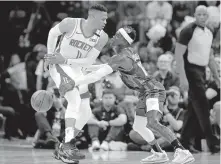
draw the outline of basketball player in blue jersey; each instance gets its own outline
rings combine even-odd
[[[97,81],[103,77],[115,71],[119,71],[122,81],[131,89],[135,90],[139,92],[139,101],[137,106],[133,128],[136,131],[152,146],[152,155],[146,158],[141,160],[142,163],[161,163],[166,162],[169,160],[165,151],[162,150],[156,141],[155,137],[151,130],[155,130],[169,141],[174,148],[175,152],[174,158],[172,162],[175,164],[184,164],[193,162],[194,158],[190,152],[183,147],[177,139],[172,131],[168,128],[159,123],[160,118],[161,120],[165,100],[166,96],[165,90],[162,84],[154,79],[153,77],[149,76],[143,67],[140,60],[139,55],[135,53],[131,45],[135,39],[136,34],[135,30],[130,27],[125,27],[120,29],[119,29],[115,35],[111,40],[111,46],[116,53],[108,64],[96,65],[89,66],[87,69],[93,71],[82,78],[77,78],[75,81],[75,85],[77,86],[84,83],[85,84]],[[165,114],[170,116],[170,113]]]
[[[74,139],[90,118],[92,114],[90,106],[89,94],[87,85],[81,85],[77,88],[74,88],[74,79],[85,74],[82,71],[82,66],[87,66],[93,64],[104,46],[105,46],[108,40],[108,36],[103,30],[106,24],[107,14],[107,9],[101,5],[93,5],[89,10],[87,19],[75,18],[66,18],[50,30],[48,37],[48,44],[47,42],[48,53],[45,57],[45,68],[49,68],[49,73],[59,90],[61,95],[65,97],[68,102],[68,104],[65,115],[65,135],[64,142],[58,145],[55,150],[54,155],[56,159],[60,159],[66,163],[78,163],[80,159],[84,159],[85,155],[81,154],[75,145]],[[61,36],[58,46],[56,48],[56,44],[59,36]]]

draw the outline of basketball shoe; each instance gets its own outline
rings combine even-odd
[[[156,164],[163,163],[169,161],[169,159],[165,151],[161,152],[155,152],[152,148],[151,153],[152,151],[152,155],[149,156],[144,159],[141,160],[141,163],[146,164]]]
[[[187,164],[194,162],[195,160],[193,156],[189,151],[190,150],[183,150],[179,148],[177,149],[176,150],[174,155],[174,159],[172,160],[172,164],[185,164],[189,163]]]
[[[55,159],[63,161],[65,163],[78,164],[80,159],[85,159],[85,155],[81,154],[79,150],[77,148],[75,144],[75,142],[73,138],[70,142],[64,143],[60,143],[56,144],[54,153],[53,154],[53,155]]]

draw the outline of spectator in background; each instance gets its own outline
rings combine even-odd
[[[215,124],[219,126],[220,129],[220,124],[221,126],[220,121],[220,109],[221,105],[220,107],[220,101],[219,101],[215,103],[212,110],[210,112],[210,120],[212,124]]]
[[[18,118],[19,124],[16,124],[17,128],[18,128],[22,131],[19,133],[20,137],[24,138],[29,134],[31,136],[36,127],[34,120],[34,110],[31,110],[29,104],[30,97],[28,96],[27,87],[27,77],[26,73],[25,64],[24,62],[20,62],[20,57],[16,54],[15,54],[11,56],[10,67],[4,72],[2,89],[3,103],[2,101],[3,106],[9,106],[13,108],[18,115],[19,116],[16,116],[17,120]]]
[[[157,80],[163,84],[166,90],[168,90],[171,86],[175,86],[179,87],[180,83],[179,77],[175,74],[170,71],[171,61],[168,55],[164,54],[162,55],[158,58],[158,60],[157,65],[159,70],[156,72],[154,76],[156,80]]]
[[[149,40],[147,48],[148,50],[148,54],[150,58],[150,60],[155,61],[157,61],[157,59],[162,53],[166,53],[167,51],[171,51],[172,47],[173,47],[173,43],[171,34],[168,33],[166,29],[161,25],[158,24],[154,26],[147,32],[147,36]]]
[[[184,20],[185,16],[190,15],[191,15],[191,11],[189,7],[189,2],[185,1],[175,1],[171,2],[173,3],[173,15],[172,22],[173,30],[174,30],[180,27],[181,24]]]
[[[37,45],[35,46],[37,47],[35,47],[37,51],[39,51],[38,55],[39,61],[35,71],[35,75],[37,76],[36,86],[36,90],[46,89],[48,84],[49,73],[47,70],[45,73],[44,68],[44,60],[43,58],[46,53],[47,53],[47,49],[45,45],[39,44]]]
[[[37,76],[35,74],[37,67],[40,61],[46,53],[47,51],[46,46],[45,46],[41,44],[37,44],[33,49],[31,53],[30,51],[25,57],[26,68],[27,76],[27,83],[30,97],[36,90]],[[40,70],[38,71],[40,72]],[[40,74],[42,73],[38,73]]]
[[[16,127],[15,126],[16,122],[15,121],[15,112],[13,108],[8,106],[4,106],[2,105],[2,101],[4,98],[2,96],[2,83],[3,77],[2,79],[1,75],[3,71],[3,59],[0,55],[0,82],[1,80],[0,87],[0,128],[2,127],[3,117],[3,116],[6,117],[5,126],[4,133],[5,131],[4,138],[6,138],[10,140],[13,134],[13,130],[15,132]]]
[[[173,10],[172,5],[166,1],[151,1],[153,2],[149,2],[146,7],[146,14],[149,19],[150,23],[150,27],[151,27],[159,23],[160,24],[164,27],[167,27],[170,22],[172,18]]]
[[[110,150],[109,149],[109,143],[112,141],[122,141],[123,137],[124,130],[123,126],[125,125],[127,121],[127,117],[123,110],[119,107],[115,105],[116,97],[113,91],[111,90],[105,90],[103,93],[102,101],[102,105],[99,107],[93,110],[93,116],[88,122],[88,129],[90,137],[92,141],[92,149],[95,150],[102,149],[106,151]],[[100,142],[102,143],[100,146]]]
[[[142,19],[143,15],[142,8],[143,6],[139,3],[131,1],[130,2],[122,1],[123,2],[119,2],[119,9],[118,7],[119,12],[120,20],[117,26],[117,30],[118,29],[123,26],[129,25],[133,27],[136,31],[137,36],[139,36],[139,30],[140,20]],[[139,37],[137,37],[135,41],[135,42],[139,40]]]
[[[35,113],[35,118],[38,128],[37,133],[36,131],[35,137],[33,143],[34,148],[51,148],[53,149],[55,145],[58,140],[59,139],[63,138],[62,134],[62,130],[63,132],[65,127],[64,124],[64,112],[65,108],[64,108],[62,100],[60,97],[58,90],[54,88],[51,88],[53,96],[54,102],[52,108],[47,112],[46,113],[38,112]]]
[[[214,6],[210,6],[209,8],[208,6],[207,12],[208,10],[208,14],[209,16],[207,22],[207,27],[209,27],[213,33],[213,37],[214,37],[212,45],[213,53],[216,56],[220,56],[220,12],[218,7]]]
[[[211,71],[209,67],[206,67],[206,85],[205,83],[206,87],[205,85],[206,89],[206,96],[209,102],[209,107],[210,105],[209,109],[212,109],[214,104],[219,101],[220,101],[220,88],[218,88],[218,87],[214,81],[212,76]]]

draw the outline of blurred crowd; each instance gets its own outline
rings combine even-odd
[[[64,133],[64,112],[67,105],[66,100],[60,97],[59,93],[49,75],[43,71],[43,58],[47,51],[46,45],[49,29],[66,17],[87,18],[87,11],[90,5],[98,2],[92,1],[79,1],[71,2],[65,1],[47,2],[43,1],[39,2],[0,2],[0,20],[2,21],[0,57],[0,125],[4,132],[4,137],[10,140],[14,138],[26,139],[28,137],[33,137],[33,148],[52,148],[55,141],[63,139]],[[98,1],[108,7],[108,17],[105,29],[110,38],[114,35],[117,29],[125,25],[130,25],[137,31],[137,37],[136,41],[133,45],[140,57],[143,65],[149,74],[153,76],[162,83],[167,91],[166,104],[163,113],[172,113],[173,119],[168,119],[166,115],[162,118],[161,122],[172,130],[180,138],[183,122],[187,108],[188,100],[188,91],[181,91],[179,87],[180,81],[176,71],[177,66],[174,57],[174,49],[176,41],[182,28],[186,25],[194,20],[194,11],[197,5],[204,5],[208,7],[209,17],[207,24],[213,32],[214,38],[212,46],[217,63],[220,64],[220,1],[214,1],[132,1],[128,2],[124,1]],[[93,116],[76,139],[79,148],[89,148],[89,150],[137,150],[150,151],[150,146],[139,134],[132,130],[132,126],[134,117],[134,111],[138,100],[137,93],[127,88],[120,79],[118,72],[114,72],[96,83],[88,85],[91,95],[91,105],[93,112]],[[213,75],[208,67],[206,70],[206,95],[210,103],[210,120],[213,125],[214,133],[220,139],[220,89],[213,80]],[[32,94],[37,90],[50,90],[54,95],[54,103],[52,109],[45,113],[39,113],[34,111],[30,105],[30,99]],[[106,46],[101,53],[97,61],[98,64],[107,62],[113,54],[111,48]],[[163,149],[171,150],[170,144],[162,138],[156,133],[155,135]],[[203,136],[197,138],[193,145],[199,151],[203,149],[199,143]],[[118,118],[118,122],[109,126],[105,122]]]

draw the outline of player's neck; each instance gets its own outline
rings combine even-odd
[[[92,25],[94,24],[89,20],[88,19],[82,22],[82,27],[84,32],[89,35],[93,35],[97,30],[95,27],[94,29]]]

